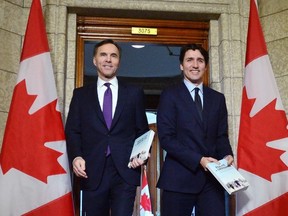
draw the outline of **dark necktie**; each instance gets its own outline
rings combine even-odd
[[[110,87],[111,83],[106,83],[104,84],[107,88],[104,94],[103,105],[103,113],[108,130],[109,129],[110,129],[112,121],[112,92]],[[110,148],[108,144],[106,155],[110,155]]]
[[[202,121],[202,106],[201,99],[199,95],[199,88],[197,87],[193,90],[195,90],[195,95],[194,99],[197,109],[198,112],[200,116],[200,117]]]
[[[107,88],[104,94],[103,105],[103,114],[108,128],[109,130],[112,122],[112,92],[110,87],[111,83],[106,83],[104,84]]]

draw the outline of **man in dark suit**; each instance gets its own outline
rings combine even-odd
[[[92,216],[107,216],[111,214],[113,216],[131,216],[133,211],[134,203],[136,192],[136,188],[140,183],[141,165],[145,162],[140,159],[134,159],[131,164],[131,168],[128,168],[129,159],[135,139],[148,130],[148,125],[145,113],[144,100],[144,93],[142,89],[135,86],[127,85],[121,82],[116,77],[116,72],[120,63],[121,51],[120,47],[112,40],[107,39],[95,45],[93,62],[97,69],[98,76],[97,83],[79,88],[74,90],[65,129],[66,135],[68,154],[74,172],[76,176],[81,177],[81,188],[83,191],[83,215]],[[110,116],[110,120],[106,118],[107,107],[105,102],[106,98],[110,98],[108,113]],[[109,92],[110,97],[106,97],[106,91]]]
[[[203,76],[206,71],[209,60],[208,52],[200,46],[193,44],[182,47],[180,53],[180,68],[183,72],[184,80],[177,85],[169,87],[162,92],[157,114],[157,126],[160,144],[167,154],[161,172],[157,185],[159,188],[163,189],[161,212],[161,216],[190,216],[194,205],[196,208],[196,216],[225,216],[225,206],[224,189],[206,168],[206,164],[216,161],[225,157],[230,165],[233,163],[233,153],[228,138],[227,110],[224,95],[214,90],[203,85]]]

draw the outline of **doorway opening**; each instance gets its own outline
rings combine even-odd
[[[146,98],[146,109],[152,113],[157,113],[157,107],[161,92],[165,87],[174,84],[183,78],[179,66],[179,52],[182,45],[190,43],[196,43],[208,50],[209,21],[198,22],[192,21],[168,20],[146,19],[118,18],[100,17],[77,16],[77,41],[76,64],[76,87],[81,87],[97,80],[96,68],[92,63],[93,56],[92,55],[94,46],[96,43],[105,39],[112,39],[120,45],[122,50],[122,57],[117,77],[128,83],[134,84],[143,87]],[[164,156],[163,152],[159,146],[156,123],[153,123],[148,126],[156,132],[153,141],[150,158],[147,167],[147,175],[152,205],[153,212],[156,216],[160,211],[160,193],[156,186]],[[139,191],[135,203],[135,211],[133,216],[137,216],[139,211]],[[205,74],[204,81],[204,85],[208,85],[209,81],[209,71]],[[133,26],[143,31],[136,34],[132,32]],[[75,207],[79,206],[78,200],[79,194],[75,194],[76,200]],[[158,32],[155,34],[147,34],[146,30],[152,30]],[[135,45],[142,46],[142,48],[134,48]]]

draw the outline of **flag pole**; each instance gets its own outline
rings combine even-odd
[[[82,216],[82,211],[83,211],[82,207],[83,203],[83,190],[80,190],[80,216]]]

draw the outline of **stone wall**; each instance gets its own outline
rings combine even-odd
[[[288,64],[287,66],[288,58],[287,52],[288,50],[288,1],[284,0],[271,1],[267,0],[259,0],[259,8],[261,19],[262,26],[266,42],[269,55],[273,70],[277,83],[280,94],[284,107],[287,115],[288,111],[288,90],[287,86],[288,80]]]

